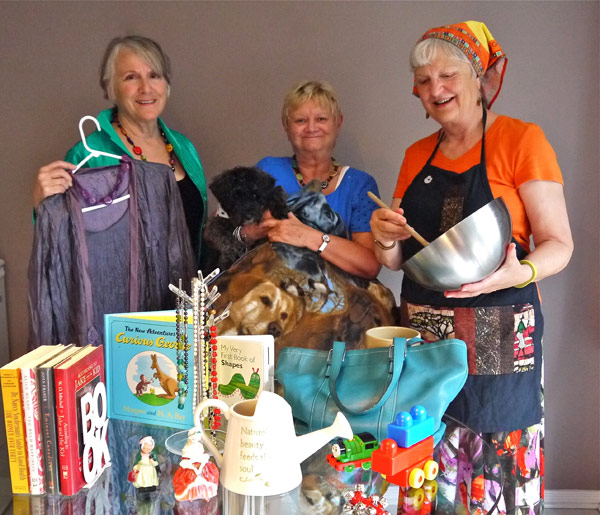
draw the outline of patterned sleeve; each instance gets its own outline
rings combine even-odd
[[[371,232],[370,224],[371,214],[379,207],[368,197],[367,192],[370,191],[379,197],[379,192],[377,184],[374,178],[370,175],[363,172],[362,177],[354,192],[352,199],[352,203],[351,220],[349,229],[351,233],[356,232]]]

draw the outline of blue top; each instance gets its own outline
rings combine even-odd
[[[379,207],[367,196],[368,190],[379,196],[379,192],[375,179],[368,173],[349,167],[335,190],[326,196],[328,203],[342,218],[350,234],[354,232],[371,232],[370,221],[372,212]],[[266,157],[257,162],[257,167],[268,173],[276,179],[276,184],[282,187],[289,195],[298,191],[301,187],[296,178],[293,170],[291,157]]]

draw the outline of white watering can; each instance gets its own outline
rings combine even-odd
[[[302,436],[296,436],[291,407],[282,397],[270,392],[262,391],[257,399],[241,401],[230,407],[223,401],[216,399],[207,399],[198,405],[195,411],[195,428],[189,431],[200,431],[205,448],[214,456],[220,471],[220,481],[227,490],[243,495],[268,496],[286,493],[297,487],[302,482],[301,463],[335,437],[353,438],[353,431],[345,416],[340,411],[331,426]],[[209,407],[219,408],[221,412],[229,421],[222,456],[205,431],[201,419],[202,410]]]

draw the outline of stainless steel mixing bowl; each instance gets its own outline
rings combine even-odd
[[[457,290],[464,284],[480,281],[496,270],[505,259],[507,248],[512,236],[512,223],[509,211],[502,198],[497,198],[487,204],[444,233],[406,261],[402,267],[403,271],[410,279],[427,288],[436,291]]]

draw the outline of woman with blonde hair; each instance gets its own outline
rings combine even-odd
[[[343,116],[334,89],[325,81],[302,81],[294,86],[285,96],[281,117],[283,126],[292,147],[293,155],[289,157],[265,157],[256,165],[276,179],[276,183],[291,195],[316,178],[319,182],[321,190],[331,207],[340,215],[348,230],[349,238],[329,235],[302,223],[291,213],[286,220],[278,220],[269,217],[259,224],[248,224],[241,227],[237,235],[245,241],[252,242],[267,237],[272,241],[308,248],[321,254],[323,258],[349,273],[366,278],[376,278],[380,268],[373,252],[373,241],[369,224],[371,214],[377,207],[367,196],[367,191],[378,192],[374,178],[367,173],[341,164],[332,155],[343,121]]]

